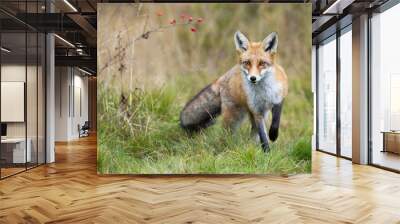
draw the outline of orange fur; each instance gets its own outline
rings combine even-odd
[[[223,122],[224,126],[233,130],[240,124],[243,117],[248,113],[252,127],[252,135],[257,136],[264,151],[269,150],[267,134],[267,129],[265,123],[265,117],[270,110],[273,118],[269,132],[270,141],[275,141],[278,136],[278,131],[283,102],[288,93],[288,83],[286,74],[283,68],[276,63],[276,53],[278,41],[276,33],[272,33],[265,38],[262,42],[251,42],[239,31],[235,33],[234,39],[238,55],[239,63],[213,83],[205,88],[188,103],[181,113],[181,126],[187,129],[194,130],[207,126],[212,123],[215,116],[222,114]]]
[[[282,97],[286,97],[288,93],[288,82],[286,73],[282,66],[276,63],[276,53],[272,54],[264,51],[260,42],[251,42],[248,50],[244,52],[238,52],[239,62],[245,60],[250,60],[253,66],[261,60],[269,61],[275,70],[274,75],[276,80],[281,84],[283,89],[282,93]],[[234,69],[234,73],[232,77],[228,81],[228,87],[231,95],[239,105],[243,106],[247,106],[245,91],[243,86],[243,82],[242,73],[237,65]],[[218,89],[222,86],[227,87],[222,83],[227,80],[222,77],[213,82],[213,88]],[[255,72],[260,73],[260,66],[257,65],[250,68],[258,71]]]

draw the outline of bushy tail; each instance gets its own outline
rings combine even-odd
[[[215,119],[221,112],[221,100],[220,95],[218,90],[211,85],[208,85],[203,89],[187,103],[183,109],[180,114],[180,124],[183,129],[190,131],[197,131],[201,129],[205,128],[213,124]]]

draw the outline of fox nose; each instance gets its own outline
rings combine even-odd
[[[250,81],[255,82],[256,81],[256,77],[255,76],[251,76],[250,79]]]

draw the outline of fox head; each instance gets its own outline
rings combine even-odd
[[[270,34],[261,42],[250,42],[244,34],[239,31],[237,31],[234,36],[234,39],[237,51],[239,52],[239,62],[241,70],[244,76],[252,83],[256,83],[263,79],[267,75],[272,72],[273,67],[278,44],[278,35],[274,32]]]

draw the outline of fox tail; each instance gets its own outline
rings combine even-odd
[[[215,119],[221,112],[221,99],[219,91],[212,85],[208,85],[203,89],[187,103],[183,109],[180,114],[180,124],[182,128],[188,131],[197,131],[205,128],[215,123]]]

